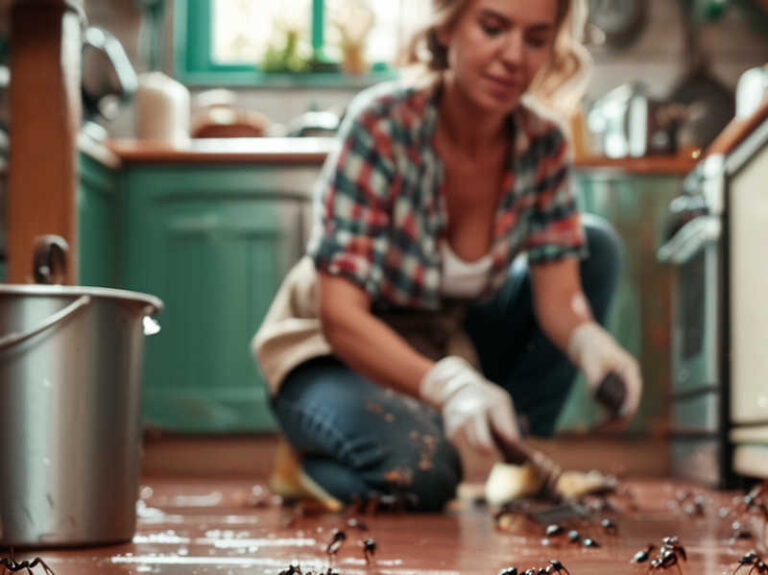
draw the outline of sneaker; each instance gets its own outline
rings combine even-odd
[[[268,484],[271,491],[287,500],[311,499],[317,501],[326,511],[337,512],[343,508],[342,503],[331,495],[304,472],[301,466],[301,461],[299,456],[286,441],[281,440],[276,451],[272,472]]]

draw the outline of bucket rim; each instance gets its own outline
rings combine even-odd
[[[8,295],[51,297],[79,297],[85,295],[96,298],[121,300],[133,303],[137,303],[150,308],[149,316],[164,310],[164,303],[157,297],[149,294],[127,290],[110,288],[82,286],[40,285],[27,285],[1,284],[0,289],[0,297]]]

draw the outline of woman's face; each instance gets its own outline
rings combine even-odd
[[[448,46],[449,67],[457,85],[476,106],[488,111],[505,113],[514,109],[539,70],[547,63],[556,31],[557,0],[469,0],[469,4],[452,28],[440,32],[440,40]]]

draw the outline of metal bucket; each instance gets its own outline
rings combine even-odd
[[[154,323],[150,316],[162,309],[162,302],[156,297],[128,291],[81,287],[0,285],[0,547],[43,547],[93,545],[131,541],[135,530],[141,442],[140,395],[145,328]]]

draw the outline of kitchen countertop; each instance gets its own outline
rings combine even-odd
[[[214,164],[237,163],[279,163],[292,164],[321,163],[337,144],[334,138],[238,138],[234,139],[218,139],[194,140],[188,144],[175,146],[156,142],[144,142],[136,140],[115,140],[107,142],[107,146],[124,164],[181,163],[201,163]],[[578,169],[601,169],[643,175],[685,174],[693,168],[698,158],[691,153],[674,156],[665,156],[613,159],[600,157],[575,159],[574,165]]]
[[[750,115],[744,118],[740,118],[734,119],[718,137],[714,141],[707,151],[708,156],[720,154],[727,155],[731,153],[768,119],[768,98],[763,101],[761,106]]]
[[[95,160],[101,163],[105,166],[112,169],[119,169],[122,163],[120,157],[114,153],[106,146],[102,143],[97,141],[85,134],[81,133],[78,136],[78,148],[80,152],[84,153]]]
[[[694,168],[699,158],[699,152],[688,152],[688,153],[671,156],[651,156],[636,158],[618,158],[594,157],[578,158],[574,160],[574,167],[578,170],[601,170],[612,171],[637,175],[685,175]]]
[[[159,142],[132,140],[115,140],[107,143],[110,150],[126,164],[173,163],[202,163],[213,164],[248,163],[280,163],[291,164],[322,163],[329,152],[335,148],[337,142],[332,138],[234,138],[230,139],[208,139],[194,140],[184,145],[172,145]]]

